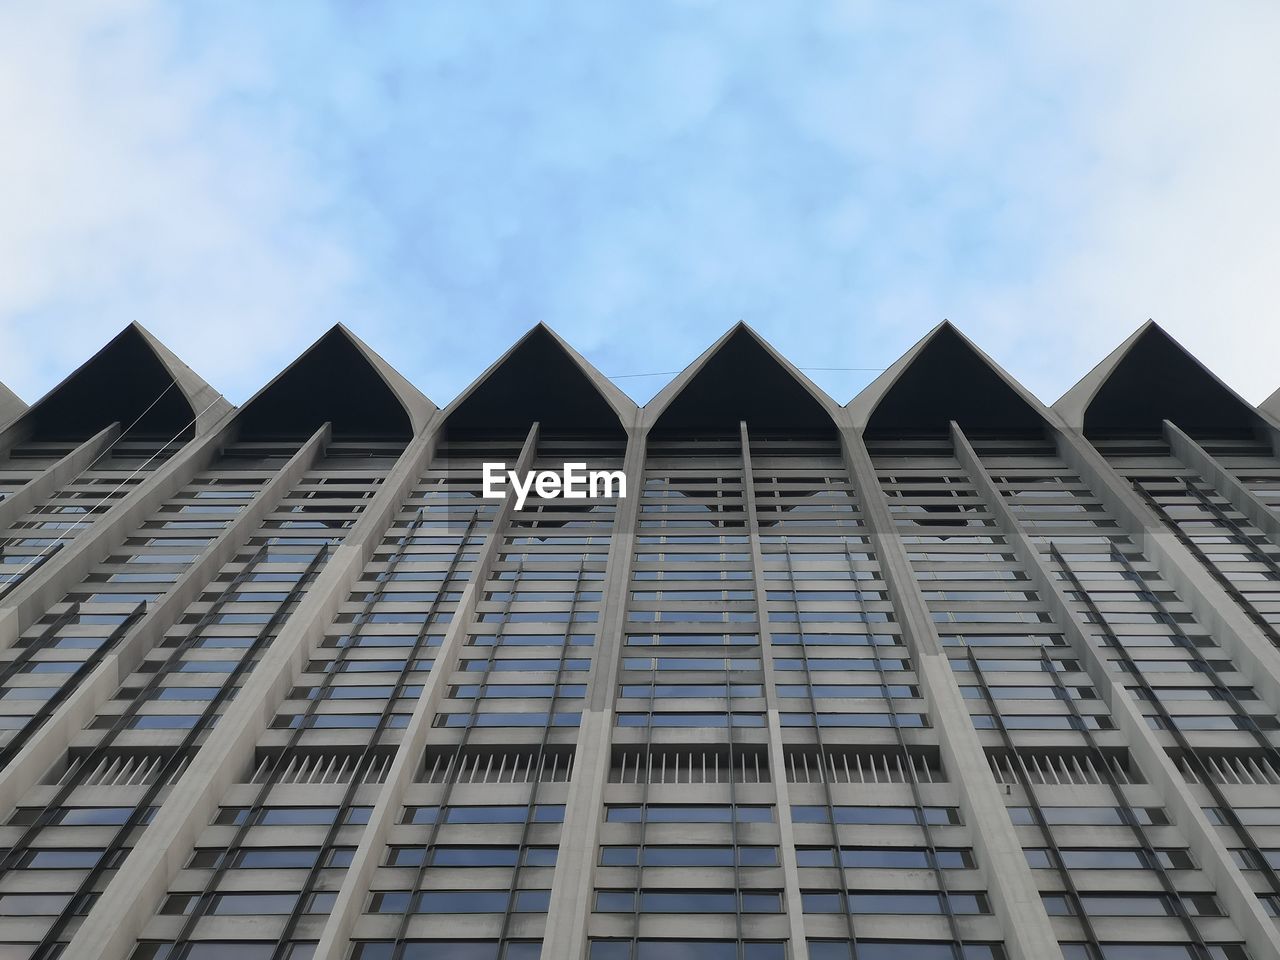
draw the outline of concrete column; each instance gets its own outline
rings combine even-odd
[[[260,491],[239,515],[195,560],[161,599],[150,605],[145,615],[44,723],[8,766],[0,772],[0,810],[9,810],[32,788],[53,764],[66,757],[67,744],[84,729],[97,712],[211,581],[221,567],[229,562],[325,448],[329,435],[328,424],[320,428]]]
[[[120,431],[120,423],[113,423],[78,446],[0,502],[0,530],[8,529],[18,519],[72,481],[93,464],[118,438]]]
[[[227,789],[248,773],[257,742],[357,580],[394,515],[434,451],[440,419],[438,414],[404,451],[358,521],[322,567],[316,581],[270,645],[233,702],[160,807],[144,835],[95,904],[61,957],[65,960],[124,960],[153,914]]]
[[[569,786],[559,851],[553,879],[542,952],[543,959],[581,960],[586,955],[588,918],[591,914],[595,872],[595,859],[611,755],[615,696],[623,639],[639,507],[643,492],[647,434],[637,423],[628,428],[624,465],[628,495],[618,503],[606,569],[606,578],[591,680],[580,723],[572,778]]]
[[[1209,482],[1218,493],[1275,543],[1280,544],[1280,516],[1274,512],[1246,486],[1193,439],[1172,422],[1165,419],[1163,423],[1163,433],[1175,456]]]
[[[750,453],[748,425],[744,421],[740,426],[743,468],[743,496],[746,509],[752,559],[753,585],[757,608],[768,728],[771,779],[774,784],[780,836],[780,850],[784,876],[785,904],[790,930],[792,960],[808,960],[807,941],[797,862],[794,824],[792,819],[784,749],[776,692],[776,677],[773,666],[772,644],[767,605],[767,589],[754,488],[754,473]],[[819,738],[822,732],[815,727],[814,735]]]
[[[232,424],[192,441],[154,471],[105,513],[23,580],[0,604],[0,650],[11,646],[21,633],[86,576],[90,569],[115,548],[160,505],[211,463],[231,436]]]
[[[1141,499],[1096,449],[1080,433],[1060,427],[1052,429],[1060,456],[1083,480],[1158,571],[1188,605],[1201,624],[1212,634],[1242,673],[1274,709],[1280,704],[1280,653],[1230,597],[1226,591]]]
[[[514,497],[507,497],[499,510],[458,604],[413,712],[403,734],[360,841],[318,943],[312,960],[343,960],[351,932],[361,912],[390,829],[394,823],[408,789],[421,766],[432,721],[447,690],[471,626],[475,608],[502,543],[502,535],[514,509]],[[532,468],[537,449],[540,425],[533,423],[513,470],[523,475]]]
[[[1039,960],[1061,956],[1057,939],[988,762],[920,589],[862,438],[849,426],[840,431],[847,461],[906,643],[911,648],[920,684],[925,693],[950,781],[955,784],[996,917],[1005,933],[1005,947],[1012,960]]]
[[[952,423],[952,438],[957,456],[1005,533],[1014,553],[1031,578],[1032,583],[1094,681],[1130,751],[1174,815],[1174,819],[1247,944],[1252,957],[1280,956],[1280,936],[1212,825],[1205,819],[1201,807],[1134,702],[1066,597],[1064,582],[1054,577],[1044,556],[1030,538],[958,426]]]

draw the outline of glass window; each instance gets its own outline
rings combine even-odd
[[[236,867],[248,869],[283,868],[311,868],[314,864],[319,851],[315,848],[266,848],[256,849],[251,848],[241,850],[236,856],[233,862]]]
[[[472,867],[495,866],[513,866],[517,863],[519,847],[438,847],[432,852],[431,865],[438,867]]]
[[[228,942],[198,941],[191,944],[185,956],[186,960],[270,960],[274,953],[276,944],[272,942]]]
[[[1097,895],[1083,894],[1081,898],[1083,909],[1091,916],[1166,916],[1170,914],[1170,905],[1164,896],[1118,895]]]
[[[506,912],[509,893],[505,890],[430,890],[419,893],[415,907],[415,913],[426,914],[498,914]]]
[[[9,893],[0,895],[0,916],[14,917],[35,916],[55,916],[65,911],[75,897],[71,894],[51,893]]]
[[[214,897],[210,910],[213,915],[288,915],[293,909],[297,900],[297,894],[241,893],[239,894],[219,894]]]

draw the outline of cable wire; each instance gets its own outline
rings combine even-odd
[[[142,471],[202,416],[217,403],[220,398],[216,398],[178,431],[132,472],[106,494],[86,512],[85,517],[93,517],[98,508],[105,503]],[[37,555],[33,557],[11,577],[9,582],[20,582],[33,565],[40,563],[46,554],[58,547],[71,531],[84,523],[84,518],[76,520],[53,541],[44,547]],[[81,474],[87,473],[134,427],[175,383],[171,382],[149,407],[132,422]]]

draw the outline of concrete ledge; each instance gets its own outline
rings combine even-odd
[[[1189,606],[1199,621],[1214,637],[1273,710],[1280,709],[1280,653],[1236,604],[1213,577],[1137,495],[1123,478],[1088,441],[1074,431],[1058,430],[1056,436],[1059,454],[1080,476],[1165,579]]]
[[[405,490],[415,481],[417,464],[435,445],[434,429],[410,443],[343,544],[335,549],[307,594],[272,643],[223,717],[165,800],[144,835],[95,904],[62,956],[69,960],[124,960],[151,919],[219,802],[231,786],[248,774],[258,741],[309,656],[321,640],[342,603],[358,579],[383,530],[386,518],[398,507]]]
[[[348,940],[361,912],[381,851],[423,756],[433,717],[458,661],[478,598],[502,543],[502,532],[514,509],[514,498],[507,497],[498,512],[455,611],[419,698],[398,746],[390,769],[378,792],[378,797],[311,960],[340,960],[345,957]],[[539,428],[536,422],[530,429],[514,469],[523,472],[529,470],[536,456]]]
[[[1087,669],[1132,754],[1174,814],[1174,820],[1247,944],[1252,957],[1280,956],[1280,935],[1215,830],[1207,821],[1198,802],[1144,718],[1136,703],[1120,682],[1067,599],[1064,582],[1054,577],[1040,550],[1033,543],[958,426],[952,424],[952,437],[958,458],[969,473],[978,490],[1009,537],[1011,547]]]
[[[229,441],[232,425],[192,441],[154,471],[82,533],[52,556],[13,590],[0,606],[0,649],[10,646],[20,634],[85,577],[90,569],[114,549],[161,504],[212,462],[223,445]]]
[[[116,423],[105,428],[97,434],[84,442],[0,502],[0,529],[7,529],[23,515],[76,478],[97,460],[104,450],[110,447],[119,436],[120,424]]]
[[[587,704],[580,721],[574,770],[570,785],[548,909],[544,951],[547,956],[578,960],[585,955],[602,806],[611,758],[614,716],[613,704],[622,649],[637,517],[642,496],[647,432],[634,424],[629,431],[623,466],[629,480],[629,496],[618,504],[606,569],[606,592],[600,615]]]
[[[848,428],[841,432],[847,459],[888,589],[902,626],[904,639],[913,650],[920,684],[926,696],[950,780],[956,787],[994,910],[1005,932],[1007,951],[1012,960],[1039,960],[1060,955],[1057,938],[1017,836],[987,762],[986,755],[972,722],[878,481],[873,463],[861,438]]]
[[[1163,422],[1163,434],[1177,458],[1197,473],[1262,532],[1274,542],[1280,543],[1280,516],[1275,513],[1246,486],[1193,439],[1169,420]]]
[[[328,426],[319,429],[260,491],[217,540],[213,541],[160,600],[153,604],[136,627],[86,677],[0,774],[0,810],[9,810],[66,751],[68,742],[79,733],[189,606],[225,563],[230,561],[321,452],[328,437]]]

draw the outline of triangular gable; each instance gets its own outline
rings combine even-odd
[[[1184,430],[1255,429],[1261,422],[1253,408],[1153,321],[1146,322],[1053,405],[1069,425],[1090,434],[1113,432],[1161,432],[1163,420],[1170,420]]]
[[[620,432],[634,421],[635,404],[543,323],[537,325],[521,338],[445,409],[445,425],[451,431],[494,433],[523,433],[536,420],[544,433],[561,429],[577,432]]]
[[[738,323],[667,385],[644,407],[644,419],[654,431],[725,433],[736,431],[743,420],[753,432],[794,431],[823,432],[834,431],[839,408],[831,399],[745,323]]]
[[[1046,421],[1045,408],[1034,396],[946,320],[927,334],[847,405],[855,426],[869,433],[945,433],[953,420],[967,431],[1021,431],[1042,429]]]
[[[435,408],[428,399],[341,324],[334,326],[241,408],[236,418],[242,438],[309,435],[326,422],[331,423],[334,436],[357,436],[407,440],[427,422]]]
[[[88,438],[115,421],[131,435],[186,439],[206,430],[231,409],[231,404],[136,322],[125,329],[29,409],[14,427],[30,438]]]

